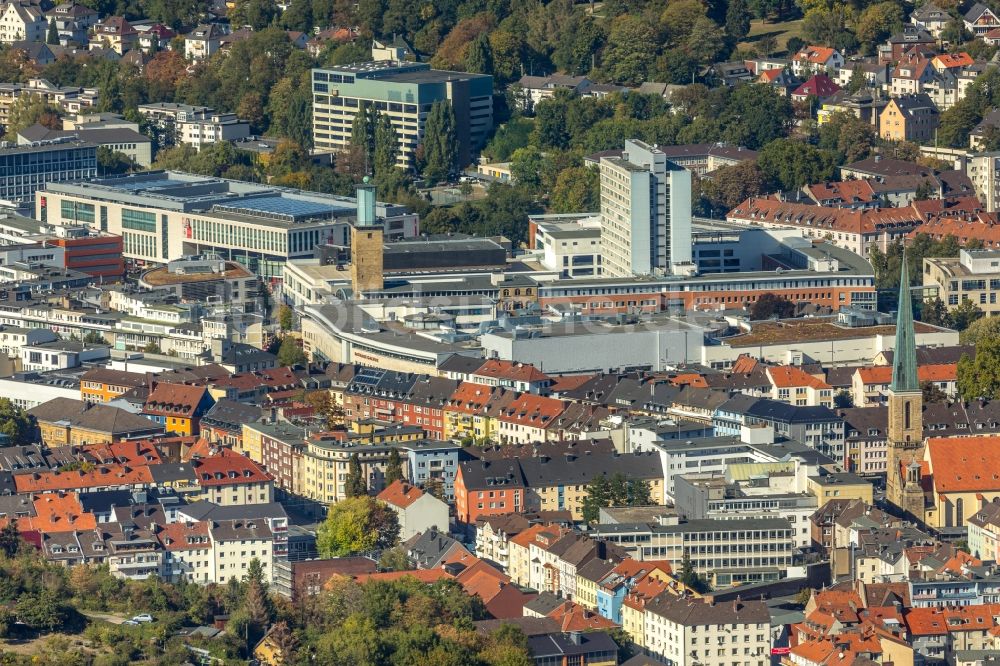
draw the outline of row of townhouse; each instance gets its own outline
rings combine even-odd
[[[285,492],[325,505],[347,498],[345,485],[352,458],[357,458],[370,490],[376,493],[386,488],[386,470],[395,454],[399,455],[406,477],[417,486],[440,485],[444,499],[453,499],[455,481],[460,461],[467,459],[460,443],[449,440],[427,439],[422,427],[367,420],[354,424],[350,427],[310,434],[289,423],[270,418],[245,423],[237,445],[240,452],[263,465],[274,475],[276,486]]]
[[[118,577],[140,580],[155,576],[176,582],[223,583],[232,578],[242,579],[249,561],[256,557],[269,577],[275,561],[287,557],[287,516],[279,504],[269,502],[226,506],[194,497],[185,497],[166,489],[141,491],[107,486],[100,488],[83,487],[79,491],[27,492],[6,496],[0,507],[0,525],[15,521],[24,538],[37,543],[46,559],[67,566],[83,564],[107,564],[111,572]]]
[[[583,520],[583,507],[588,485],[596,478],[602,476],[610,478],[618,474],[631,481],[643,482],[648,485],[651,505],[664,504],[666,482],[660,456],[655,453],[622,454],[588,449],[577,452],[571,449],[560,455],[543,455],[494,460],[480,459],[460,463],[454,485],[454,497],[457,521],[471,527],[480,517],[504,515],[526,511],[566,511],[575,520]]]

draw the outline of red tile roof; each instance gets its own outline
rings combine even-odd
[[[793,60],[801,62],[808,62],[814,64],[825,65],[830,58],[835,54],[835,50],[832,48],[811,45],[804,48],[794,55]]]
[[[829,97],[840,90],[840,87],[828,76],[824,74],[818,74],[813,76],[798,87],[792,94],[794,96],[815,96],[819,98],[824,98]]]
[[[448,411],[455,411],[463,413],[477,414],[483,410],[489,401],[494,389],[485,385],[472,382],[462,382],[456,390],[451,395],[448,400]]]
[[[1000,614],[1000,604],[984,604],[980,605],[921,608],[909,608],[903,616],[912,636],[924,636],[943,635],[953,632],[976,631],[988,631],[997,626],[993,619]]]
[[[204,386],[196,386],[166,383],[158,383],[148,397],[144,409],[145,413],[161,416],[190,418],[194,418],[196,411],[207,391]]]
[[[82,447],[83,453],[91,455],[101,464],[118,463],[132,466],[153,465],[162,463],[162,458],[154,443],[155,440],[146,439],[144,440],[123,440],[112,443],[101,443]]]
[[[396,480],[377,495],[377,499],[402,509],[407,508],[419,499],[425,494],[422,490],[402,480]]]
[[[807,373],[800,368],[793,366],[774,366],[766,368],[766,372],[775,386],[779,388],[804,387],[810,387],[816,389],[831,389],[830,385],[823,381]]]
[[[991,491],[1000,490],[1000,435],[978,436],[954,438],[929,438],[926,443],[934,489],[937,493]]]
[[[838,199],[846,203],[861,203],[874,201],[878,198],[870,183],[866,180],[852,180],[848,181],[832,182],[814,184],[806,186],[807,191],[812,198],[820,203]]]
[[[934,64],[940,68],[950,68],[967,67],[976,63],[973,57],[965,52],[957,53],[945,53],[937,55],[933,60]]]
[[[217,486],[241,484],[251,484],[272,481],[274,477],[255,462],[248,458],[229,449],[219,449],[215,455],[194,459],[195,473],[198,483],[202,486]]]
[[[492,377],[514,381],[531,382],[540,382],[549,379],[547,375],[537,369],[533,365],[496,359],[489,359],[472,375],[477,376]]]
[[[199,521],[194,523],[176,522],[161,526],[157,533],[157,537],[164,549],[170,551],[179,551],[208,549],[212,547],[209,537],[209,521]]]
[[[925,381],[940,382],[955,381],[957,377],[957,364],[931,364],[918,367],[918,379],[921,383]],[[857,372],[862,382],[867,385],[887,385],[891,383],[892,371],[892,366],[859,367]]]
[[[91,530],[96,528],[96,520],[93,514],[85,513],[77,493],[48,493],[34,496],[32,500],[37,516],[17,518],[17,527],[20,532],[29,532],[48,533],[81,530]],[[9,519],[3,517],[0,521],[0,527],[8,525]]]
[[[498,418],[499,420],[537,428],[546,428],[552,426],[557,418],[566,408],[566,403],[560,400],[526,393],[514,399],[502,412]]]
[[[81,470],[63,471],[41,471],[15,475],[14,480],[18,492],[33,492],[37,493],[126,486],[147,486],[153,483],[152,475],[148,466],[133,467],[119,464],[99,464],[92,471],[86,472]]]

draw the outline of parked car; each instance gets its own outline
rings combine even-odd
[[[154,618],[149,614],[141,614],[133,617],[131,620],[136,623],[150,623],[154,621]]]

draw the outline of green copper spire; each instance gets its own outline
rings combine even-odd
[[[901,268],[895,343],[892,378],[890,389],[895,393],[920,391],[917,373],[916,351],[914,327],[907,261],[904,253]]]

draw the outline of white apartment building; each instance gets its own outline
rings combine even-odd
[[[663,152],[640,141],[627,140],[621,157],[602,157],[599,166],[601,174],[601,238],[600,253],[603,258],[603,271],[606,276],[623,277],[639,275],[684,273],[692,267],[691,219],[691,172],[667,160]]]
[[[0,10],[0,42],[7,43],[20,41],[39,42],[45,41],[46,32],[48,25],[40,8],[36,5],[32,5],[15,1],[4,4]]]
[[[717,602],[707,599],[678,598],[666,592],[646,603],[643,639],[646,651],[674,666],[692,666],[709,664],[713,666],[766,666],[771,663],[770,614],[764,601],[737,601]]]
[[[246,574],[250,561],[255,558],[260,561],[266,580],[270,580],[273,575],[274,551],[274,536],[266,519],[247,519],[213,520],[209,529],[212,546],[212,566],[215,582],[224,583],[231,578],[242,579]]]

